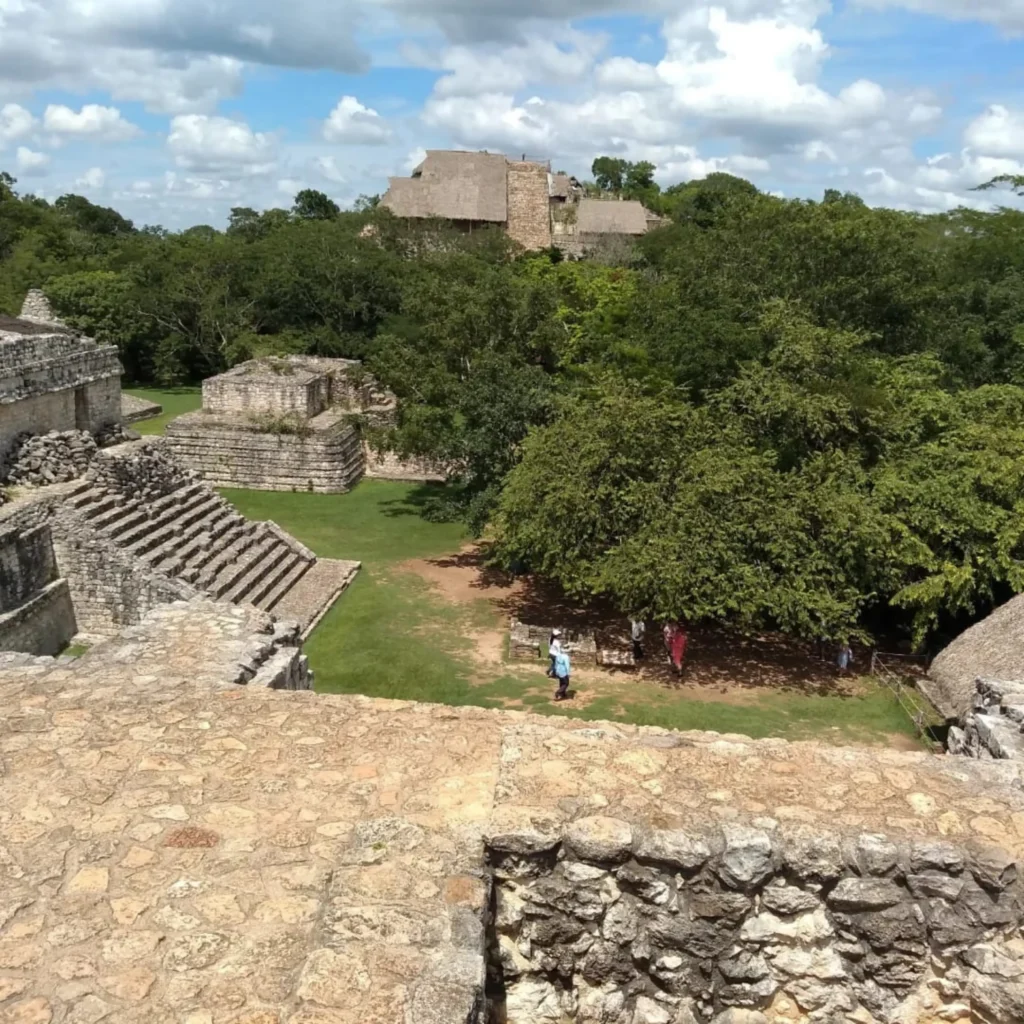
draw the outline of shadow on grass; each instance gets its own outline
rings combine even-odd
[[[445,484],[421,484],[415,486],[400,499],[380,502],[381,514],[389,517],[422,516],[424,511],[433,503],[438,501],[446,492]]]

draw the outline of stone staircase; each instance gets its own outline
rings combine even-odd
[[[271,612],[317,561],[313,555],[270,523],[248,521],[206,485],[188,477],[176,488],[160,498],[134,498],[90,480],[83,481],[69,493],[66,503],[80,514],[87,528],[92,529],[152,571],[185,582],[216,599],[237,604],[250,604]]]

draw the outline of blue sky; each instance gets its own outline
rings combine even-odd
[[[136,221],[178,228],[197,223],[223,224],[231,206],[287,206],[299,187],[320,188],[344,204],[386,188],[388,175],[406,174],[424,148],[483,148],[552,159],[557,166],[585,176],[594,157],[608,151],[655,162],[664,184],[726,169],[783,195],[818,197],[825,188],[851,189],[875,204],[928,211],[993,202],[970,189],[999,173],[1024,174],[1024,3],[1020,0],[690,0],[564,0],[559,6],[538,0],[222,0],[0,0],[0,166],[18,177],[21,189],[52,197],[72,190],[118,208]]]

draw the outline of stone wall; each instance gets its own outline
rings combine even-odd
[[[998,1003],[998,986],[1023,949],[1003,945],[1018,932],[1023,892],[1013,860],[988,845],[972,844],[966,851],[944,841],[895,842],[867,832],[841,846],[812,836],[780,845],[768,830],[728,825],[702,832],[633,827],[619,819],[597,816],[576,820],[562,834],[539,831],[502,833],[491,838],[490,853],[497,884],[495,941],[508,1024],[693,1024],[705,1020],[767,1021],[767,1016],[742,1016],[760,1010],[786,1018],[795,1009],[814,1021],[907,1019],[907,1012],[922,1012],[930,996],[937,1020],[958,1020],[971,992]]]
[[[79,631],[67,580],[59,579],[50,583],[19,606],[10,611],[0,613],[0,651],[16,651],[39,655],[57,655]]]
[[[206,412],[220,416],[274,417],[291,416],[307,419],[314,417],[326,408],[329,400],[329,382],[320,374],[282,360],[273,363],[287,369],[276,373],[257,361],[246,363],[203,382],[203,408]]]
[[[52,524],[53,546],[59,571],[68,581],[79,631],[102,636],[115,636],[127,626],[136,624],[149,613],[163,604],[190,599],[198,594],[196,589],[183,580],[172,578],[152,570],[142,561],[122,549],[112,541],[89,528],[80,515],[68,504],[57,509]]]
[[[443,468],[426,459],[402,458],[393,452],[377,452],[368,441],[364,441],[362,446],[365,465],[364,476],[371,478],[412,482],[443,482],[446,478]]]
[[[4,458],[19,434],[44,434],[52,430],[83,430],[96,433],[109,424],[120,422],[120,368],[115,347],[98,347],[95,343],[60,335],[20,336],[3,333],[0,337],[0,459]]]
[[[548,166],[533,162],[507,161],[507,231],[510,238],[528,250],[543,249],[551,246],[552,242]]]
[[[158,416],[163,412],[163,407],[155,402],[122,392],[121,397],[121,419],[124,424],[137,422]]]
[[[56,579],[57,574],[49,526],[43,523],[22,523],[6,521],[0,528],[0,612],[6,612],[15,608]]]
[[[27,294],[22,306],[19,318],[31,322],[64,326],[63,322],[54,314],[48,299],[40,289],[30,289]]]
[[[241,487],[279,491],[306,491],[318,493],[340,493],[349,490],[363,474],[362,448],[357,430],[347,422],[344,414],[324,413],[320,420],[329,420],[309,435],[260,432],[254,425],[222,419],[200,412],[177,418],[168,425],[166,439],[170,451],[212,486]]]

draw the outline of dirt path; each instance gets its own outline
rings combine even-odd
[[[627,698],[631,689],[647,683],[685,699],[744,706],[756,705],[765,690],[811,694],[855,694],[856,682],[837,679],[831,666],[810,655],[806,647],[778,636],[743,637],[712,630],[693,630],[682,680],[665,660],[658,633],[651,631],[646,660],[637,669],[576,668],[573,679],[587,685],[587,691],[621,692]],[[516,577],[484,566],[479,546],[468,544],[455,555],[406,561],[397,567],[428,582],[435,593],[454,604],[470,607],[484,601],[493,614],[493,627],[476,626],[463,634],[473,645],[473,657],[479,667],[481,683],[503,674],[525,679],[537,677],[539,689],[547,685],[542,666],[526,662],[507,662],[505,656],[509,618],[513,615],[527,622],[555,622],[573,628],[588,628],[597,631],[600,646],[630,647],[626,621],[607,609],[581,609],[566,602],[563,596],[530,580]]]

